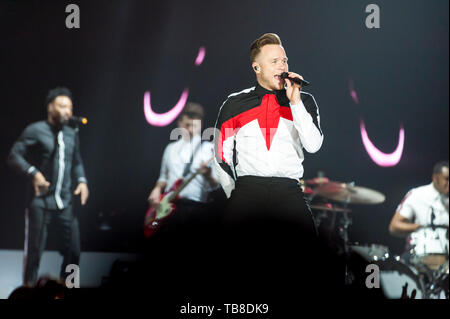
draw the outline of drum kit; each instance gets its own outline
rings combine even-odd
[[[371,205],[382,204],[385,200],[385,195],[375,190],[355,185],[354,183],[343,183],[330,180],[322,176],[307,180],[300,180],[303,191],[308,200],[320,235],[325,236],[329,243],[333,243],[335,249],[348,260],[350,255],[355,253],[363,258],[368,263],[376,264],[379,268],[380,274],[380,285],[385,296],[390,299],[397,299],[404,298],[406,287],[409,293],[414,291],[414,299],[449,299],[449,290],[448,283],[449,279],[448,248],[449,239],[447,226],[424,227],[411,234],[408,248],[406,252],[400,256],[391,256],[387,246],[375,244],[365,245],[349,242],[348,230],[352,222],[352,210],[349,206],[354,204]],[[352,285],[353,278],[351,269],[346,264],[345,275],[345,284]],[[338,241],[331,237],[337,233]],[[341,242],[336,246],[334,242]]]

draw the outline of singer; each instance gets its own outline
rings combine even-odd
[[[245,291],[247,295],[259,294],[279,298],[290,297],[282,294],[288,284],[309,292],[321,288],[312,279],[324,274],[319,270],[326,262],[325,253],[319,240],[312,213],[305,199],[300,183],[303,172],[304,149],[313,154],[320,149],[323,139],[317,105],[312,95],[302,91],[299,85],[281,77],[282,72],[287,72],[290,78],[302,78],[299,74],[288,71],[287,55],[277,34],[269,33],[263,35],[252,43],[250,49],[251,66],[256,76],[256,86],[230,95],[220,108],[215,131],[215,165],[220,182],[228,199],[222,220],[225,241],[228,254],[223,266],[227,271],[226,282],[236,290]],[[299,262],[300,256],[308,256],[308,260]],[[328,284],[336,279],[330,277],[324,281]]]
[[[323,139],[318,108],[314,98],[311,94],[302,91],[300,86],[289,79],[294,78],[303,79],[299,74],[288,71],[288,58],[278,35],[267,32],[252,43],[250,49],[251,66],[256,76],[256,86],[229,95],[220,109],[216,124],[215,149],[215,163],[221,184],[229,200],[225,215],[225,223],[240,224],[262,219],[289,221],[301,228],[304,234],[317,234],[311,212],[308,205],[305,201],[299,181],[304,171],[302,163],[304,159],[303,149],[310,153],[315,153],[320,149]],[[289,78],[284,78],[280,75],[287,71]]]
[[[60,251],[63,257],[60,275],[63,281],[67,275],[65,269],[68,264],[78,264],[80,255],[80,242],[78,221],[72,210],[72,195],[80,195],[81,205],[85,205],[89,195],[86,177],[80,153],[79,138],[76,130],[67,125],[72,115],[72,96],[70,91],[63,87],[58,87],[49,91],[46,102],[48,116],[46,121],[35,122],[26,127],[22,134],[12,147],[8,159],[8,165],[24,175],[30,180],[32,188],[28,191],[25,224],[24,283],[32,285],[36,282],[40,259],[46,244],[48,224],[53,221],[57,224],[61,241],[61,247]],[[76,184],[76,189],[72,190],[73,180]]]

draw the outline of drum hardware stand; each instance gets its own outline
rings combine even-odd
[[[426,283],[424,286],[424,290],[425,299],[436,299],[434,298],[430,298],[433,296],[439,297],[437,298],[438,300],[442,290],[442,288],[438,285],[436,285],[434,278],[431,283]]]
[[[353,223],[347,212],[343,212],[342,218],[340,220],[340,225],[339,230],[341,237],[343,240],[344,249],[345,269],[345,284],[348,285],[352,284],[354,279],[348,267],[350,255],[349,247],[348,230],[349,226]],[[347,208],[350,201],[350,196],[344,202],[344,208]],[[355,186],[355,182],[348,183],[351,187]]]
[[[347,257],[349,254],[349,247],[348,242],[349,244],[348,237],[348,230],[349,226],[353,223],[347,212],[343,212],[343,216],[341,219],[341,224],[339,229],[340,231],[341,236],[344,242],[344,253]],[[347,198],[344,203],[344,208],[347,208],[351,198]],[[356,183],[352,182],[348,184],[351,186],[355,186],[353,185]]]
[[[352,284],[353,280],[352,276],[348,268],[349,259],[350,255],[349,247],[348,230],[349,226],[353,223],[347,212],[343,212],[343,214],[341,218],[340,217],[339,233],[343,241],[344,254],[345,264],[345,284],[348,285]],[[344,208],[347,208],[349,201],[347,200],[344,204]]]
[[[332,212],[332,217],[330,227],[329,226],[330,230],[331,230],[335,229],[336,221],[336,212]]]
[[[311,199],[316,195],[342,203],[344,203],[343,209],[339,209],[343,214],[336,223],[338,227],[338,234],[343,244],[339,243],[338,246],[339,251],[337,255],[344,257],[345,263],[345,285],[353,284],[354,276],[349,268],[350,260],[350,249],[348,231],[349,227],[353,222],[348,214],[351,210],[348,209],[348,205],[353,203],[368,204],[378,204],[384,202],[385,198],[385,195],[377,191],[365,187],[355,186],[355,182],[344,183],[326,180],[328,181],[321,183],[317,182],[317,178],[306,182],[312,185],[318,185],[314,190]],[[335,221],[333,219],[333,226],[335,225]],[[343,253],[340,251],[343,247]]]
[[[316,226],[318,229],[322,223],[323,220],[327,217],[327,213],[323,211],[321,211],[318,214],[317,213],[315,218]]]
[[[330,225],[326,228],[328,233],[328,235],[327,237],[329,242],[333,241],[332,240],[333,231],[335,230],[336,224],[336,211],[333,211],[331,214],[331,220]]]
[[[435,270],[429,270],[423,274],[424,276],[423,281],[425,298],[428,299],[432,299],[431,297],[436,295],[439,299],[439,297],[443,290],[447,299],[448,297],[448,292],[438,283],[442,281],[441,274],[443,267],[442,268]]]

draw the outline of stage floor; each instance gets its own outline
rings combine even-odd
[[[125,261],[133,261],[138,259],[140,255],[124,253],[96,252],[82,252],[80,259],[80,286],[83,288],[91,288],[100,286],[103,279],[109,276],[113,264],[116,260]],[[7,299],[10,293],[16,288],[22,285],[23,261],[23,250],[0,250],[0,299]],[[58,278],[62,261],[62,256],[56,251],[45,251],[42,257],[38,277],[46,275],[51,277]]]

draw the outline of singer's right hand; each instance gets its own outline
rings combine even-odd
[[[33,180],[33,184],[35,195],[35,196],[39,196],[43,195],[48,192],[48,187],[49,189],[50,184],[45,178],[41,172],[38,172],[34,175]]]
[[[159,204],[160,203],[161,191],[159,187],[155,187],[150,194],[148,198],[149,204],[153,207],[157,208],[157,207]]]
[[[286,78],[285,82],[287,87],[286,90],[286,95],[290,101],[291,105],[297,105],[300,101],[300,94],[301,86]],[[303,80],[302,76],[296,73],[292,72],[288,72],[290,78],[298,78]]]

